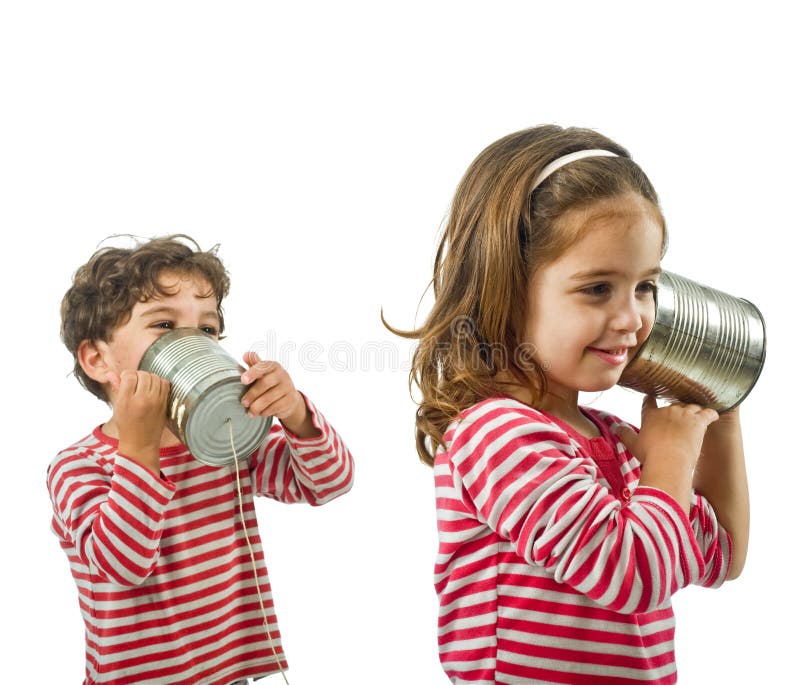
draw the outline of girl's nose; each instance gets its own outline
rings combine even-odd
[[[612,327],[616,330],[635,333],[642,327],[643,323],[644,305],[634,297],[629,297],[618,303],[613,313],[612,322]]]

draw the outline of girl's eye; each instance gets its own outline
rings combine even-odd
[[[174,326],[173,322],[169,321],[161,321],[163,322],[158,322],[153,324],[154,329],[155,328],[167,329],[172,329]]]
[[[611,288],[609,284],[605,283],[597,283],[599,284],[594,284],[581,289],[581,292],[589,296],[594,297],[602,297],[607,295],[611,292]]]
[[[655,294],[657,290],[657,286],[655,282],[649,282],[640,283],[637,287],[637,291],[642,293],[651,294]]]
[[[201,327],[201,330],[207,334],[213,337],[215,337],[218,335],[218,331],[215,327],[211,326],[203,326],[205,327]]]

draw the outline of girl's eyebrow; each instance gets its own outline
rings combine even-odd
[[[596,269],[576,273],[571,276],[571,280],[581,280],[599,278],[606,278],[612,276],[618,275],[623,272],[613,270]],[[654,267],[641,275],[642,278],[652,277],[660,275],[662,271],[661,267]]]

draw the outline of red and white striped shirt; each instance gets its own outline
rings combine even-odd
[[[619,685],[625,683],[675,683],[677,678],[673,647],[674,618],[669,597],[690,582],[713,588],[723,583],[730,563],[730,540],[707,501],[696,493],[689,518],[673,497],[653,487],[637,487],[641,466],[610,429],[621,420],[593,409],[582,410],[601,430],[601,437],[586,438],[560,420],[508,398],[492,398],[467,409],[448,429],[434,465],[440,545],[434,576],[440,603],[438,633],[440,661],[453,683],[566,683],[570,685]]]
[[[248,459],[241,460],[239,469],[247,530],[253,548],[275,653],[266,636],[250,558],[240,520],[234,467],[209,467],[194,459],[183,444],[160,450],[161,478],[134,461],[117,453],[118,441],[103,434],[99,428],[57,456],[48,469],[48,484],[54,509],[52,528],[68,557],[86,629],[86,685],[142,683],[196,685],[228,685],[236,680],[273,673],[285,664],[253,503],[254,492],[286,503],[303,502],[318,506],[346,492],[352,486],[353,466],[349,450],[320,413],[307,401],[320,436],[300,440],[275,423],[262,446]]]

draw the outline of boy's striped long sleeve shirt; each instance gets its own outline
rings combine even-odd
[[[509,398],[492,398],[469,408],[449,427],[434,465],[440,543],[434,579],[440,603],[438,637],[441,663],[455,683],[566,683],[570,685],[677,682],[673,648],[674,618],[669,597],[690,582],[711,587],[723,584],[730,561],[730,537],[718,524],[709,502],[695,493],[689,517],[670,495],[653,487],[637,487],[641,466],[612,432],[619,419],[593,409],[582,410],[599,427],[602,437],[586,438],[561,421]]]
[[[210,467],[194,459],[183,444],[161,449],[159,475],[117,452],[118,442],[98,429],[58,455],[48,470],[48,484],[53,506],[52,528],[67,556],[78,591],[86,638],[85,685],[138,683],[200,685],[227,685],[239,679],[272,673],[285,664],[253,503],[254,493],[288,503],[303,502],[318,506],[346,492],[352,486],[353,464],[348,448],[320,413],[307,401],[320,437],[299,439],[275,423],[261,447],[251,456],[239,460],[239,471],[247,530],[254,552],[274,651],[266,636],[250,557],[239,516],[235,467]]]

